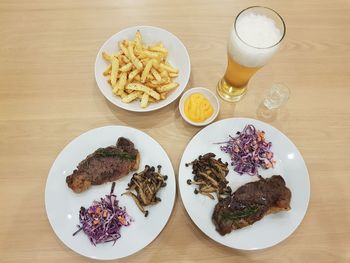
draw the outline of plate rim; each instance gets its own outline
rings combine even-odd
[[[111,103],[117,107],[131,112],[139,112],[141,113],[146,112],[150,112],[154,111],[159,110],[169,105],[179,98],[183,92],[186,88],[190,79],[191,71],[191,63],[189,53],[186,47],[180,39],[180,38],[171,32],[163,28],[155,26],[147,25],[140,25],[136,26],[131,26],[123,29],[117,32],[112,35],[106,40],[103,43],[99,49],[96,56],[94,66],[94,75],[96,84],[98,88],[104,97]],[[112,99],[107,96],[100,86],[98,81],[97,68],[98,59],[99,60],[103,50],[102,49],[106,44],[108,42],[112,40],[116,35],[124,33],[128,31],[140,29],[146,29],[153,29],[165,32],[173,36],[183,48],[185,52],[184,54],[186,58],[189,68],[187,75],[185,76],[186,82],[184,86],[180,91],[179,95],[173,98],[168,100],[164,105],[153,108],[146,107],[144,109],[140,107],[135,109],[126,106],[129,104],[116,104]]]
[[[151,136],[141,130],[133,127],[122,125],[105,125],[107,126],[102,126],[91,129],[84,132],[75,137],[66,144],[56,156],[50,167],[46,180],[44,192],[44,201],[46,217],[49,222],[51,228],[55,234],[56,238],[58,238],[63,245],[75,253],[85,258],[104,261],[107,260],[116,260],[126,258],[137,253],[138,253],[144,249],[157,239],[157,238],[166,227],[168,224],[170,219],[173,214],[174,209],[177,196],[177,183],[176,176],[173,165],[169,156],[161,144],[157,141]],[[72,248],[63,240],[54,227],[51,221],[52,219],[48,212],[47,190],[50,175],[56,162],[58,158],[69,146],[71,144],[80,138],[80,137],[92,132],[99,130],[113,128],[120,128],[120,127],[128,129],[140,133],[144,136],[148,136],[152,141],[158,144],[160,148],[164,151],[165,157],[169,163],[174,177],[174,193],[170,211],[168,218],[166,220],[164,225],[154,237],[145,245],[140,248],[134,252],[120,257],[92,257],[81,253],[77,250]]]
[[[308,210],[310,202],[311,190],[310,179],[310,175],[305,161],[303,156],[299,150],[293,142],[281,131],[270,124],[264,122],[253,118],[243,117],[230,117],[232,118],[227,118],[219,120],[210,124],[199,131],[190,139],[181,157],[178,170],[177,182],[178,188],[180,193],[181,201],[185,209],[187,214],[196,227],[208,238],[212,241],[216,243],[220,244],[231,249],[234,249],[242,251],[261,251],[270,248],[279,244],[284,241],[294,233],[298,228],[304,219]],[[302,163],[305,169],[307,176],[307,196],[305,212],[298,223],[288,236],[287,235],[277,242],[276,242],[271,245],[263,247],[255,248],[240,248],[231,246],[220,241],[216,240],[210,236],[199,227],[196,222],[192,217],[188,210],[183,198],[183,192],[182,188],[180,184],[180,173],[181,165],[183,164],[185,152],[187,151],[189,144],[207,128],[218,123],[223,122],[227,122],[229,121],[247,121],[247,122],[251,121],[256,122],[260,124],[265,125],[272,129],[276,131],[290,143],[300,155],[302,160]]]

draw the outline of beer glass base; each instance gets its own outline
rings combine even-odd
[[[247,89],[247,87],[241,87],[239,88],[231,86],[222,78],[218,83],[217,86],[217,92],[220,97],[224,100],[230,102],[236,102],[240,101],[245,94]]]

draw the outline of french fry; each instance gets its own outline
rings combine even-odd
[[[141,100],[140,106],[143,108],[146,108],[148,104],[149,98],[149,94],[145,93],[143,93]]]
[[[152,59],[148,61],[142,73],[141,78],[141,82],[144,83],[147,77],[148,76],[153,64],[153,59]]]
[[[123,54],[127,57],[129,57],[128,49],[127,48],[123,43],[123,41],[121,41],[120,43],[119,41],[119,46]]]
[[[167,55],[168,52],[167,51],[165,48],[158,45],[154,45],[156,46],[152,46],[148,49],[151,51],[157,52],[164,53],[164,55]]]
[[[126,55],[120,55],[120,57],[124,64],[127,64],[131,63],[131,62]]]
[[[121,97],[122,99],[126,97],[128,95],[125,91],[121,90],[118,90],[117,95]]]
[[[142,52],[146,57],[150,58],[159,59],[163,56],[162,54],[158,52],[154,52],[147,50],[143,50]]]
[[[117,78],[118,77],[119,63],[118,59],[116,57],[112,57],[112,61],[111,78],[111,84],[113,88],[116,84]]]
[[[146,82],[145,84],[146,86],[151,88],[154,89],[158,88],[159,86],[159,84],[158,83]]]
[[[106,61],[111,62],[112,62],[112,56],[106,53],[107,52],[102,52],[102,56]]]
[[[113,91],[116,90],[116,91],[119,90],[124,90],[126,84],[127,78],[127,74],[128,73],[124,72],[120,74],[120,77],[116,85],[113,90]]]
[[[123,72],[128,72],[132,69],[132,65],[134,64],[131,63],[127,63],[129,64],[126,64],[120,68],[120,71]]]
[[[140,53],[142,50],[142,38],[141,34],[139,30],[136,31],[138,32],[136,32],[134,41],[135,43],[135,50],[137,54],[141,54]]]
[[[154,85],[157,85],[157,87],[161,87],[159,86],[170,83],[170,78],[163,78],[159,81],[157,80],[153,80],[149,81]]]
[[[152,75],[154,76],[157,81],[161,81],[161,77],[157,71],[156,69],[152,68],[151,71]],[[153,63],[155,61],[154,59]],[[153,64],[154,66],[154,63]]]
[[[131,82],[135,76],[140,72],[138,71],[140,70],[136,69],[132,71],[131,71],[128,76],[129,83],[130,82]]]
[[[141,80],[141,78],[139,74],[137,74],[134,78],[134,80],[140,82]]]
[[[161,68],[160,70],[160,60],[154,59],[153,66],[156,70],[160,72]]]
[[[178,77],[179,74],[177,73],[171,73],[173,72],[169,73],[169,77],[173,78]]]
[[[105,70],[103,73],[104,76],[107,76],[111,74],[112,65],[110,64]]]
[[[157,89],[158,92],[160,93],[167,92],[179,86],[179,84],[175,82],[173,82],[162,86],[158,88]]]
[[[168,92],[164,92],[160,93],[160,99],[162,100],[166,99]]]
[[[123,102],[128,103],[129,103],[137,98],[138,98],[138,97],[140,93],[139,91],[133,91],[133,92],[129,94],[123,98],[122,99]]]
[[[148,74],[146,78],[146,80],[151,81],[155,79],[153,75],[152,74]]]
[[[129,56],[128,57],[138,70],[142,70],[143,66],[141,62],[135,55],[133,50],[134,46],[133,45],[129,45],[128,48],[128,52]]]
[[[178,73],[178,69],[176,69],[169,65],[165,65],[164,63],[160,63],[160,68],[169,72],[176,73]]]
[[[129,83],[126,87],[126,89],[134,90],[138,91],[142,91],[146,93],[151,96],[157,100],[161,99],[160,98],[160,94],[158,93],[152,89],[144,85],[136,83]]]
[[[160,72],[160,76],[163,78],[165,78],[169,77],[169,73],[165,70],[163,70]]]

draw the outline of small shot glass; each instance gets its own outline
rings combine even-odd
[[[288,87],[280,83],[276,83],[272,85],[272,87],[268,91],[263,101],[264,106],[268,109],[270,110],[274,110],[279,108],[286,104],[290,96],[290,91]]]

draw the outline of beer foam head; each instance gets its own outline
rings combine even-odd
[[[266,64],[268,60],[272,57],[279,47],[279,43],[283,36],[283,32],[278,28],[274,20],[264,15],[253,13],[243,13],[237,18],[234,26],[233,26],[228,45],[228,50],[231,57],[238,63],[247,67],[260,67]]]

